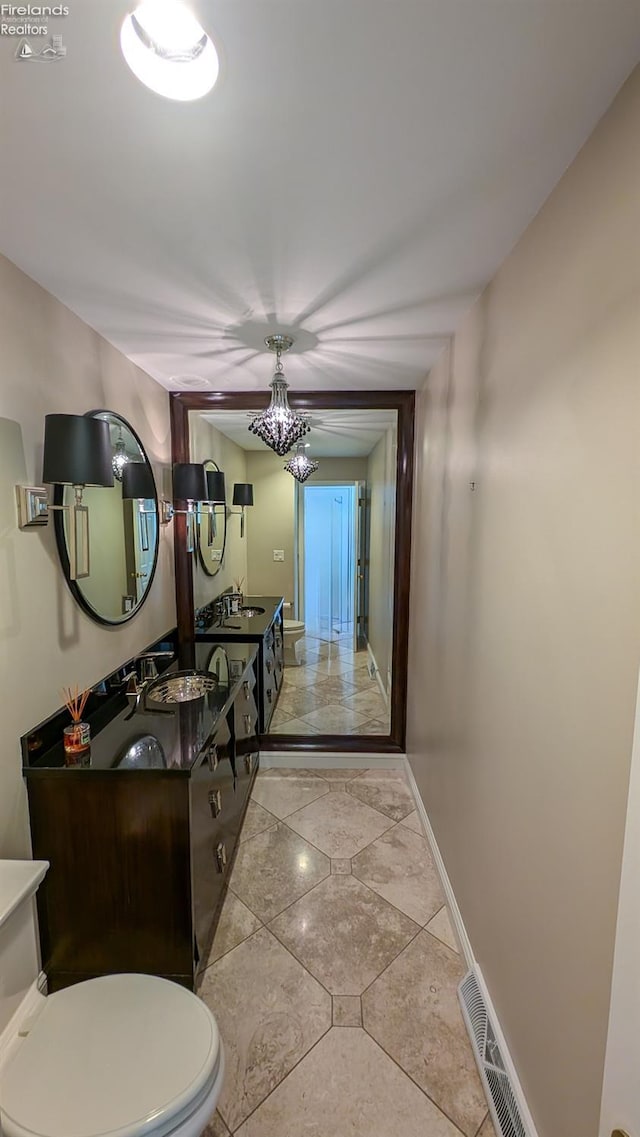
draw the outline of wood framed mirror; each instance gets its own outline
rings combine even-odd
[[[392,601],[390,605],[391,649],[389,705],[390,725],[387,733],[271,733],[261,737],[262,749],[322,751],[397,753],[404,751],[405,743],[412,495],[413,479],[414,391],[373,391],[353,392],[333,391],[329,392],[294,392],[289,395],[290,405],[298,411],[311,414],[312,420],[328,408],[354,412],[392,412],[395,416],[395,486],[393,512],[395,542],[389,554],[393,578]],[[227,410],[247,415],[263,408],[264,397],[254,392],[197,392],[171,394],[171,412],[173,461],[193,461],[192,435],[198,433],[193,413],[208,417]],[[194,569],[187,551],[184,520],[176,516],[175,551],[178,626],[180,638],[186,642],[194,638]],[[251,517],[258,515],[260,507],[255,505]],[[255,591],[250,579],[250,591]]]

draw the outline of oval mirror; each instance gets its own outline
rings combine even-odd
[[[56,537],[61,564],[70,590],[84,611],[97,622],[104,624],[120,624],[132,618],[147,598],[156,568],[159,539],[159,522],[157,494],[150,464],[139,437],[127,421],[112,411],[89,411],[89,416],[105,420],[109,425],[113,457],[114,483],[111,488],[86,486],[83,491],[82,504],[88,508],[89,534],[88,552],[89,574],[73,581],[70,574],[70,526],[74,521],[70,510],[54,512]],[[74,500],[73,486],[56,485],[54,495],[55,505],[73,506]],[[145,493],[144,497],[126,496],[136,492]]]
[[[200,561],[205,572],[211,576],[215,576],[222,566],[225,551],[227,520],[225,499],[224,476],[215,461],[208,459],[203,463],[211,495],[210,504],[198,512],[198,548]]]

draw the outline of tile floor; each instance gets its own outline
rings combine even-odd
[[[335,634],[331,639],[307,635],[297,643],[297,653],[302,665],[298,667],[285,667],[283,685],[270,727],[270,733],[303,733],[388,734],[390,729],[388,712],[377,681],[369,676],[367,652],[354,653],[352,633],[342,636]]]
[[[226,1049],[227,1069],[218,1109],[204,1137],[423,1137],[495,1137],[458,1005],[457,988],[464,969],[429,849],[402,770],[270,769],[258,773],[219,926],[199,993],[216,1015]]]

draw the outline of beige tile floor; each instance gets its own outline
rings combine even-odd
[[[259,772],[215,940],[199,992],[216,1016],[225,1045],[227,1069],[218,1109],[204,1137],[418,1137],[495,1137],[458,1005],[457,990],[464,968],[430,852],[403,773],[395,770],[271,770]]]
[[[366,652],[353,652],[353,634],[335,635],[330,639],[307,635],[297,643],[297,653],[302,665],[298,667],[285,667],[282,690],[271,722],[270,733],[303,733],[388,734],[390,728],[388,711],[376,680],[371,678],[367,670],[368,657]]]

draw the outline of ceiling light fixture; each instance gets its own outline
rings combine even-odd
[[[126,448],[122,433],[122,429],[120,426],[112,459],[112,467],[114,476],[118,481],[122,482],[123,478],[123,473],[125,466],[131,461],[126,452]]]
[[[120,43],[125,60],[138,79],[153,91],[168,98],[180,101],[190,101],[200,98],[209,92],[215,84],[219,73],[219,60],[214,44],[188,7],[177,0],[144,0],[134,11],[126,16],[121,28]]]
[[[306,420],[291,409],[288,403],[287,394],[288,385],[285,379],[280,355],[289,350],[294,342],[293,338],[284,334],[275,334],[266,337],[265,342],[268,349],[276,354],[276,367],[271,384],[272,395],[269,407],[254,418],[250,424],[248,429],[259,437],[280,456],[284,456],[310,429]]]
[[[310,444],[298,443],[296,452],[284,466],[284,469],[290,473],[298,482],[303,483],[319,468],[319,463],[305,455],[305,448]]]

